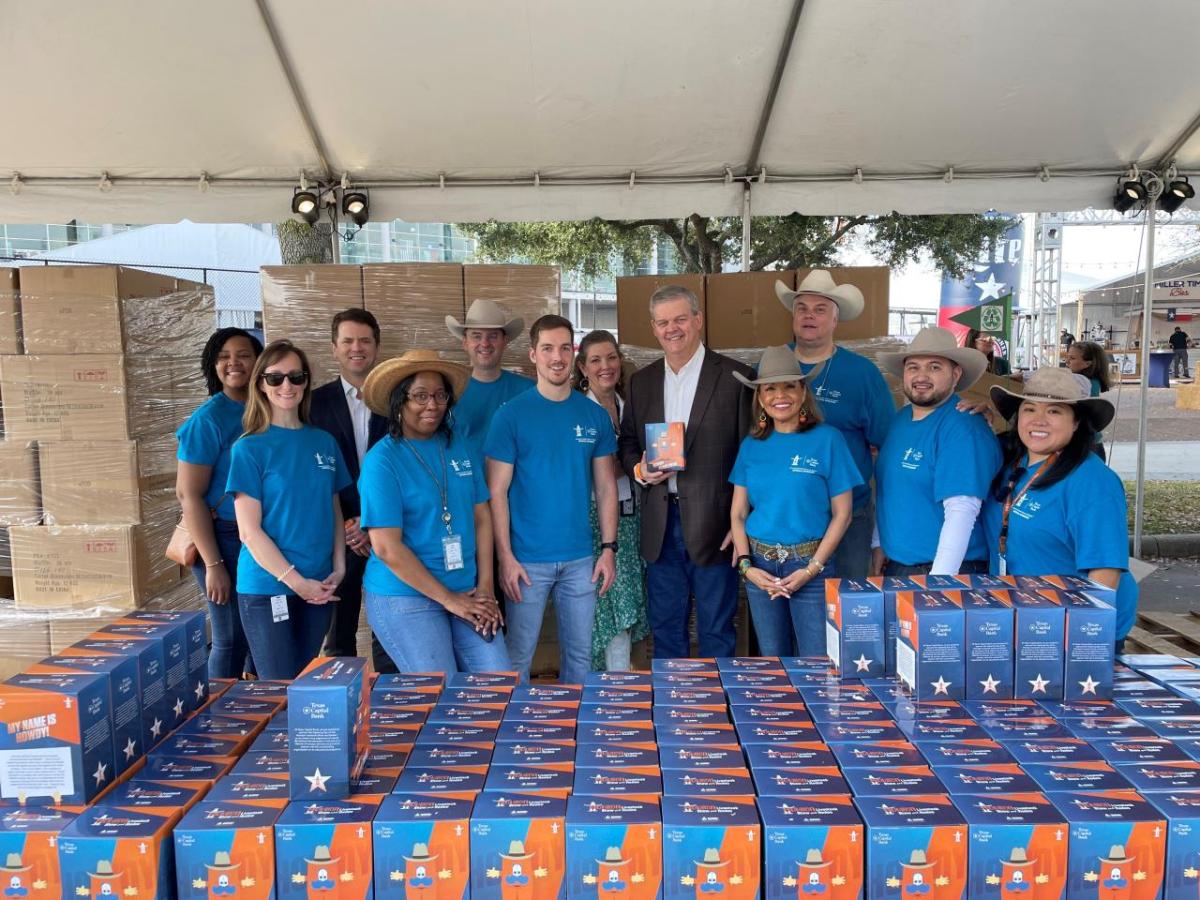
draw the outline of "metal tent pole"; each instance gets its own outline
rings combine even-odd
[[[1152,325],[1152,293],[1154,262],[1155,222],[1156,202],[1162,188],[1161,181],[1152,177],[1147,185],[1145,275],[1143,282],[1143,311],[1141,345],[1141,374],[1139,392],[1140,405],[1137,455],[1134,527],[1134,556],[1141,557],[1144,520],[1144,490],[1148,411],[1149,372]]]
[[[751,214],[751,185],[748,180],[744,185],[742,220],[742,237],[741,272],[750,272]]]

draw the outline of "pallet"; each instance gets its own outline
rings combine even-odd
[[[1138,612],[1134,625],[1126,639],[1126,652],[1160,653],[1178,656],[1200,656],[1200,611],[1191,611],[1187,613]]]

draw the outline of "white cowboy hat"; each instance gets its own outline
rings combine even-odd
[[[839,321],[850,321],[857,318],[863,311],[865,303],[863,295],[859,288],[850,284],[837,285],[827,269],[812,269],[799,284],[796,290],[791,290],[781,281],[777,280],[774,285],[777,296],[789,313],[793,312],[795,297],[804,294],[816,294],[832,300],[839,307]]]
[[[747,387],[756,388],[761,384],[795,382],[803,381],[808,377],[803,373],[793,350],[785,345],[767,347],[761,356],[756,377],[752,379],[735,371],[733,376]],[[816,371],[815,367],[809,374]]]
[[[992,387],[990,393],[993,404],[1005,419],[1010,419],[1024,400],[1047,403],[1058,403],[1071,405],[1090,420],[1095,430],[1100,431],[1110,423],[1115,413],[1113,405],[1106,399],[1090,396],[1090,383],[1064,368],[1050,366],[1037,369],[1024,380],[1024,393],[1016,393],[998,385]]]
[[[367,377],[362,390],[363,400],[371,411],[385,417],[390,416],[390,400],[392,392],[399,383],[409,376],[420,372],[429,371],[441,374],[449,384],[456,400],[460,399],[470,377],[469,369],[461,365],[441,358],[436,350],[409,350],[399,357],[387,360],[374,368]]]
[[[445,323],[450,333],[460,340],[468,329],[494,329],[503,331],[510,341],[523,329],[524,321],[520,317],[507,319],[505,311],[495,302],[489,299],[481,298],[474,301],[468,310],[464,320],[461,324],[452,316],[445,316]]]
[[[965,390],[974,384],[985,372],[988,364],[987,357],[978,350],[958,346],[956,339],[949,330],[931,325],[921,330],[906,349],[900,351],[880,354],[879,361],[881,368],[898,379],[902,379],[905,360],[913,356],[932,356],[945,358],[963,368],[963,374],[955,390]]]

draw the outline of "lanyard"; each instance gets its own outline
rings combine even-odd
[[[452,534],[451,524],[452,518],[448,505],[448,487],[449,481],[444,449],[439,442],[439,455],[442,471],[442,478],[440,482],[433,470],[407,438],[402,438],[401,442],[410,450],[422,468],[434,483],[438,491],[442,509],[441,520],[445,526],[448,534]]]
[[[1003,504],[1002,518],[998,544],[1000,556],[1005,556],[1007,551],[1007,540],[1010,514],[1012,507],[1019,503],[1026,493],[1045,472],[1056,462],[1059,453],[1055,452],[1042,462],[1041,466],[1030,478],[1020,491],[1014,494],[1017,478],[1015,471],[1008,484],[1008,497]]]

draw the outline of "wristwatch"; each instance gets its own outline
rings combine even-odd
[[[612,551],[615,556],[618,552],[618,544],[615,540],[610,542],[602,542],[600,545],[601,550],[608,549]]]

